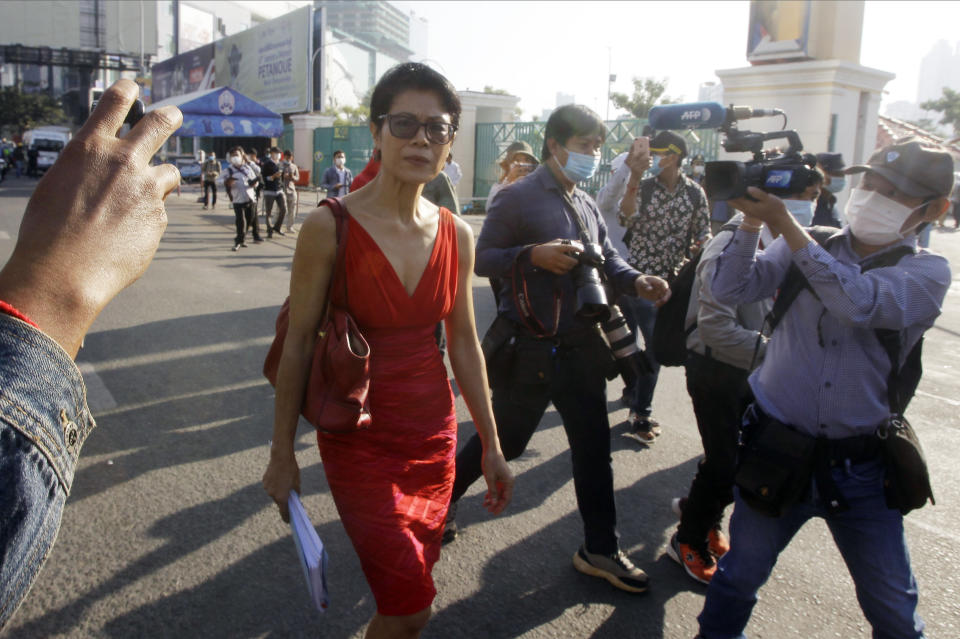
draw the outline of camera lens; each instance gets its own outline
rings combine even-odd
[[[576,291],[577,301],[576,314],[581,317],[603,322],[609,318],[610,312],[605,291],[597,268],[580,263],[572,272]]]

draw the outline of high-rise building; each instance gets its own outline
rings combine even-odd
[[[315,6],[326,8],[326,21],[329,28],[336,29],[381,48],[389,55],[400,60],[407,60],[414,52],[410,45],[411,35],[410,16],[388,2],[377,0],[359,0],[355,1],[333,0],[317,0]]]
[[[960,89],[960,49],[945,40],[939,40],[921,60],[917,94],[917,102],[921,103],[928,100],[935,100],[942,96],[943,88]]]

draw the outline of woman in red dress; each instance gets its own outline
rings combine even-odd
[[[425,65],[407,63],[393,68],[378,82],[371,99],[371,130],[382,167],[373,182],[342,199],[350,215],[344,261],[349,309],[371,346],[370,428],[350,434],[317,434],[325,471],[341,520],[356,550],[378,608],[367,629],[366,639],[418,637],[430,615],[430,605],[436,593],[430,572],[439,555],[442,531],[452,488],[457,427],[453,396],[435,337],[436,323],[445,319],[451,365],[484,446],[484,469],[488,490],[484,504],[495,515],[510,501],[513,480],[496,436],[483,360],[474,324],[471,280],[474,261],[474,240],[468,224],[420,197],[423,186],[439,173],[450,150],[460,116],[459,98],[447,79]],[[335,221],[329,207],[320,207],[307,218],[298,237],[291,278],[289,327],[278,372],[273,443],[263,485],[288,521],[287,497],[291,489],[299,491],[299,470],[294,453],[295,431],[320,318],[336,252]]]

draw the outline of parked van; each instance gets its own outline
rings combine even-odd
[[[25,132],[23,136],[23,143],[27,149],[34,148],[38,151],[37,166],[40,171],[44,171],[50,168],[57,159],[59,154],[70,139],[72,134],[68,127],[60,126],[41,127]]]

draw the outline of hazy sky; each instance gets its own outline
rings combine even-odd
[[[429,20],[429,59],[460,89],[482,90],[487,84],[519,96],[526,118],[555,106],[557,91],[574,94],[578,101],[606,115],[607,69],[618,76],[612,90],[630,93],[632,76],[669,77],[668,95],[695,101],[700,83],[717,79],[713,70],[748,66],[745,58],[749,2],[597,2],[544,1],[536,2],[469,2],[396,1],[395,5]],[[960,41],[960,2],[926,2],[870,1],[866,3],[860,64],[896,73],[898,78],[888,83],[885,101],[916,100],[919,62],[937,40]]]

